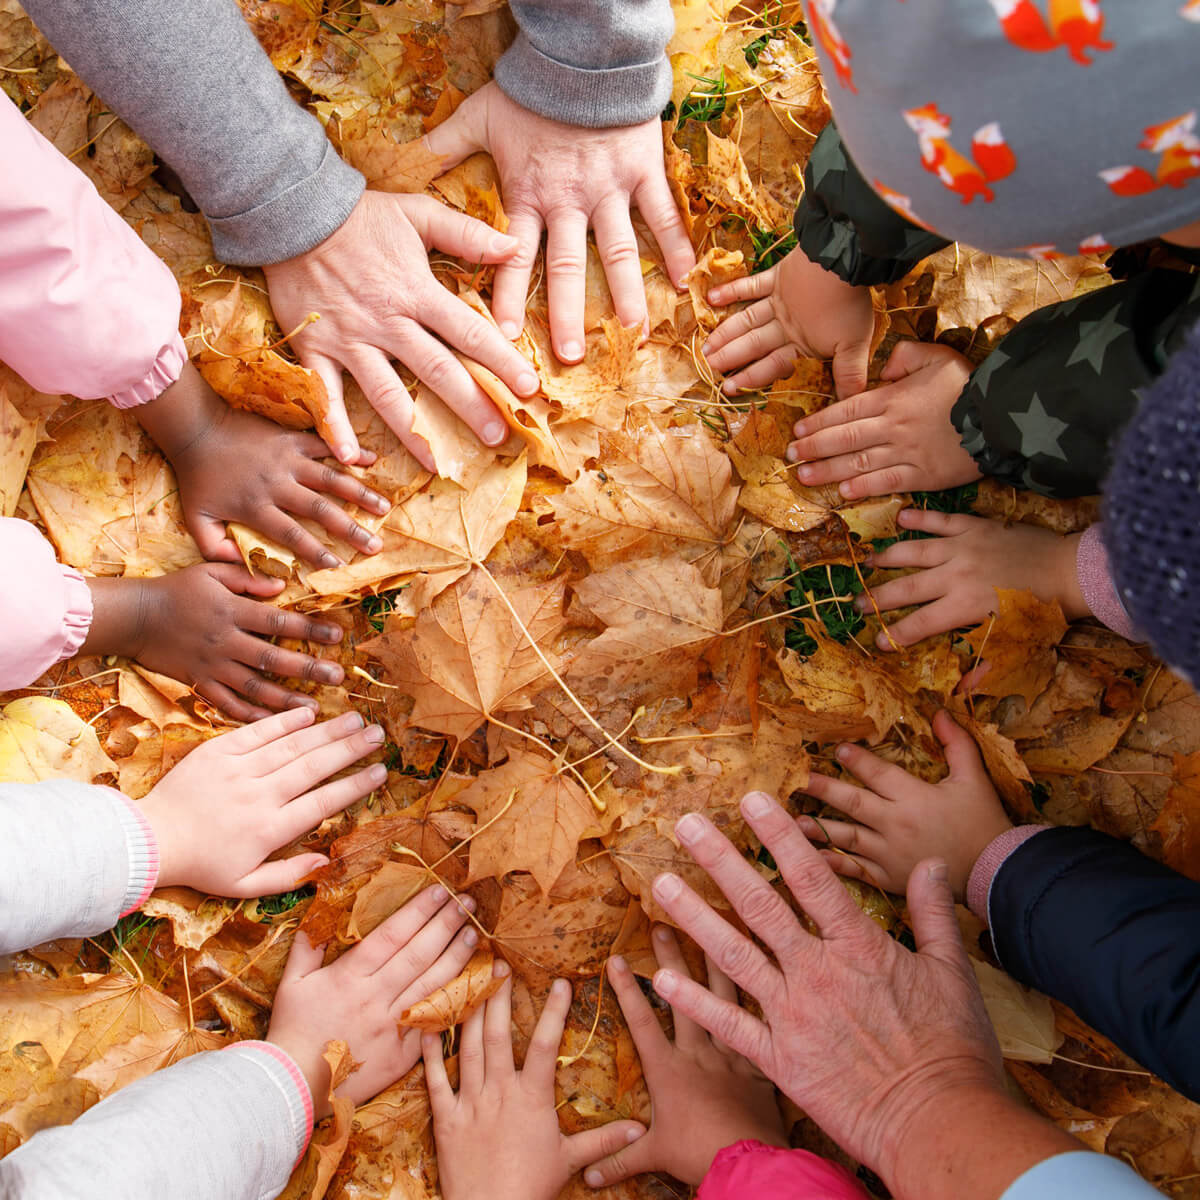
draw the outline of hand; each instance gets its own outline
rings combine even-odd
[[[420,1060],[420,1033],[398,1027],[400,1014],[455,978],[464,969],[479,939],[473,927],[458,932],[475,905],[470,897],[449,898],[440,885],[419,894],[328,967],[322,967],[324,947],[312,947],[303,929],[297,933],[274,1002],[267,1039],[288,1053],[308,1081],[317,1120],[329,1112],[330,1071],[322,1056],[328,1041],[344,1040],[358,1065],[337,1091],[357,1105],[371,1098],[407,1073]]]
[[[318,707],[316,701],[268,681],[263,674],[300,678],[334,686],[342,682],[345,673],[339,664],[278,647],[264,639],[277,637],[337,644],[343,635],[338,627],[243,597],[247,595],[269,597],[279,593],[284,581],[250,574],[242,568],[226,564],[200,564],[153,579],[92,579],[87,582],[93,598],[93,621],[80,652],[123,655],[188,684],[195,692],[237,720],[249,721],[270,715],[270,711],[298,706]]]
[[[841,399],[865,391],[875,313],[869,288],[852,286],[811,260],[797,247],[774,268],[713,288],[706,297],[713,306],[724,306],[748,299],[756,302],[719,324],[702,348],[712,369],[731,374],[721,387],[725,395],[760,388],[790,374],[798,357],[831,359],[836,394]]]
[[[488,446],[500,445],[510,434],[505,418],[448,348],[452,347],[489,368],[521,397],[535,393],[540,385],[533,367],[490,323],[437,282],[428,265],[428,251],[434,247],[471,262],[502,263],[516,253],[518,242],[425,196],[388,194],[366,191],[345,223],[320,245],[295,258],[264,267],[273,311],[284,330],[295,330],[312,310],[322,317],[290,338],[301,363],[319,374],[328,391],[335,456],[344,464],[355,462],[359,444],[345,412],[341,371],[348,370],[387,425],[427,469],[436,470],[427,443],[413,432],[414,402],[389,360],[395,358],[432,389]]]
[[[743,1057],[715,1040],[683,1013],[674,1013],[675,1041],[668,1040],[627,963],[620,956],[609,960],[608,974],[638,1051],[652,1104],[653,1118],[647,1134],[586,1170],[585,1181],[592,1187],[609,1186],[643,1172],[664,1171],[695,1188],[701,1184],[719,1150],[745,1139],[782,1147],[788,1144],[773,1085]],[[688,979],[690,974],[673,932],[661,925],[654,930],[653,943],[658,965]],[[708,966],[709,987],[714,995],[736,1006],[737,992],[731,981],[710,962]]]
[[[266,858],[385,783],[387,770],[379,763],[330,784],[323,781],[381,747],[385,734],[378,724],[364,729],[362,716],[353,712],[315,726],[312,710],[298,707],[210,740],[189,753],[138,803],[156,835],[160,861],[157,886],[186,885],[215,896],[252,897],[287,891],[329,861],[324,855],[309,853],[267,863]]]
[[[317,461],[329,455],[328,447],[315,435],[288,431],[266,418],[229,407],[188,364],[179,380],[152,402],[136,410],[140,422],[174,467],[187,526],[206,559],[241,562],[239,551],[225,529],[225,521],[237,521],[267,535],[313,565],[330,568],[341,562],[293,518],[307,517],[360,552],[374,554],[382,547],[381,539],[354,521],[330,496],[382,515],[390,510],[390,502],[349,475]],[[370,465],[375,455],[357,452],[346,460],[351,465]]]
[[[636,1122],[618,1121],[571,1136],[561,1134],[556,1111],[554,1085],[556,1059],[571,1001],[571,986],[563,979],[554,983],[536,1027],[520,1072],[514,1067],[511,1024],[511,976],[494,996],[468,1016],[462,1027],[459,1054],[460,1087],[456,1095],[447,1078],[440,1036],[427,1034],[422,1043],[434,1124],[440,1186],[445,1200],[470,1200],[487,1195],[491,1200],[554,1200],[576,1170],[643,1135],[644,1128]],[[508,966],[498,959],[495,970],[508,976]]]
[[[1041,528],[964,515],[905,509],[897,515],[900,527],[937,535],[935,539],[898,542],[866,560],[873,568],[918,568],[914,574],[890,580],[871,589],[871,596],[881,612],[917,604],[922,606],[877,635],[876,644],[882,650],[911,645],[934,635],[981,622],[997,607],[996,589],[1032,590],[1044,601],[1058,601],[1068,621],[1090,615],[1075,572],[1080,535],[1062,536]],[[865,612],[871,608],[870,597],[856,598],[856,606]]]
[[[799,817],[799,828],[815,845],[836,847],[821,854],[836,873],[863,880],[891,892],[902,893],[917,862],[933,856],[947,863],[949,882],[957,900],[963,901],[971,871],[980,854],[994,838],[1012,828],[970,735],[944,710],[934,717],[933,728],[945,749],[950,773],[940,784],[928,784],[858,746],[843,743],[836,750],[837,760],[867,786],[862,787],[828,776],[812,773],[805,791],[861,823]]]
[[[635,204],[660,245],[669,277],[679,287],[696,259],[665,174],[661,122],[656,118],[634,127],[591,129],[565,125],[538,115],[518,105],[491,82],[469,97],[449,119],[426,135],[426,145],[451,167],[477,151],[490,152],[497,166],[509,230],[520,246],[516,253],[496,269],[492,310],[502,332],[515,340],[523,328],[527,290],[544,227],[547,233],[546,267],[551,337],[556,356],[565,363],[581,362],[585,352],[584,327],[587,230],[592,226],[617,316],[624,327],[647,324],[648,316],[638,247],[629,213]]]
[[[851,500],[909,490],[938,490],[968,483],[982,476],[972,456],[963,448],[949,415],[971,372],[970,362],[951,348],[934,344],[899,342],[880,376],[886,385],[853,395],[798,422],[793,430],[796,439],[787,449],[788,460],[803,463],[796,472],[801,482],[811,486],[839,481],[841,497]]]

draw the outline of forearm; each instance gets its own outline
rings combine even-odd
[[[665,51],[675,25],[669,0],[514,0],[510,7],[521,29],[517,39],[496,65],[495,80],[510,98],[532,111],[565,124],[592,127],[609,127],[637,124],[658,116],[670,98],[673,77]]]
[[[30,0],[25,7],[55,47],[90,86],[173,167],[209,221],[217,257],[223,262],[255,265],[281,261],[313,248],[344,222],[362,192],[362,177],[337,156],[316,119],[296,105],[232,0],[195,0],[184,6],[162,4],[156,0]]]

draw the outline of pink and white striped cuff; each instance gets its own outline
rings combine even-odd
[[[1138,638],[1139,634],[1118,593],[1112,577],[1107,552],[1102,539],[1102,523],[1095,523],[1085,530],[1078,545],[1076,563],[1076,573],[1083,599],[1094,616],[1110,629],[1131,640]]]
[[[966,888],[966,899],[968,907],[977,917],[990,927],[988,908],[992,883],[1003,862],[1021,845],[1032,837],[1052,827],[1048,825],[1025,825],[1009,829],[992,840],[978,857],[971,871]]]
[[[310,1141],[314,1124],[314,1105],[308,1084],[298,1066],[284,1050],[270,1042],[247,1040],[227,1048],[223,1053],[250,1051],[283,1093],[291,1115],[297,1148],[296,1163],[304,1154]]]
[[[142,811],[134,802],[120,793],[113,791],[122,803],[116,806],[119,821],[125,836],[129,865],[129,879],[120,915],[124,916],[140,907],[153,891],[158,878],[160,859],[158,844],[153,830]]]

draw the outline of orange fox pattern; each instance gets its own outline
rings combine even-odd
[[[1119,196],[1129,197],[1143,195],[1163,187],[1181,188],[1200,175],[1200,141],[1195,132],[1198,111],[1192,110],[1176,118],[1145,129],[1139,148],[1159,155],[1159,164],[1153,172],[1140,166],[1131,165],[1109,168],[1099,173],[1112,192]]]
[[[1048,17],[1044,17],[1034,0],[989,0],[999,17],[1002,29],[1008,40],[1023,50],[1036,53],[1050,52],[1065,46],[1073,60],[1082,65],[1092,65],[1088,51],[1101,52],[1113,50],[1113,43],[1102,38],[1104,19],[1099,0],[1049,0]]]
[[[851,92],[856,92],[851,65],[852,51],[835,24],[834,16],[837,0],[808,0],[806,4],[809,28],[812,35],[825,52],[834,69],[840,84]]]
[[[945,187],[959,195],[963,204],[969,204],[978,196],[988,204],[996,198],[989,184],[1007,178],[1016,168],[1016,157],[1004,138],[999,125],[993,122],[975,131],[972,142],[972,159],[967,158],[950,143],[951,120],[933,104],[904,111],[904,118],[919,138],[922,166],[938,177]]]

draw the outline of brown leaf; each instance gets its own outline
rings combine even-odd
[[[1020,695],[1030,706],[1053,679],[1057,660],[1055,649],[1067,630],[1067,623],[1057,602],[1044,603],[1030,591],[1014,591],[997,589],[998,604],[994,615],[967,637],[977,662],[988,662],[988,670],[971,688],[974,693],[997,697]]]
[[[1162,838],[1163,861],[1170,867],[1192,879],[1200,880],[1200,751],[1187,755],[1174,755],[1170,788],[1164,805],[1152,827]]]
[[[497,991],[504,979],[493,974],[494,955],[489,947],[481,946],[475,952],[465,968],[454,980],[438,989],[425,999],[403,1011],[400,1016],[400,1024],[423,1032],[438,1033],[450,1029],[459,1024]]]

